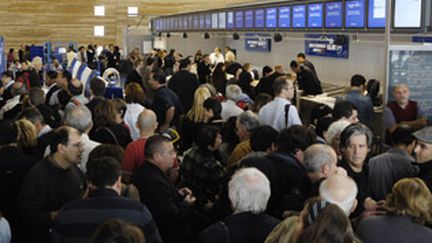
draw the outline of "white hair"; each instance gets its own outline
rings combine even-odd
[[[153,110],[147,109],[146,109],[140,113],[137,120],[137,124],[139,124],[139,129],[145,131],[152,128],[156,127],[157,119],[156,115]]]
[[[92,114],[90,110],[84,105],[78,105],[70,109],[66,109],[65,119],[64,123],[78,130],[81,134],[83,133],[92,126]]]
[[[355,202],[358,190],[357,186],[353,179],[347,176],[336,174],[329,177],[320,184],[319,191],[320,197],[327,202],[332,203],[340,207],[344,211],[347,216],[349,216],[353,209],[353,206]]]
[[[350,122],[345,119],[340,119],[340,120],[333,122],[329,127],[326,134],[325,135],[325,139],[327,143],[328,144],[332,144],[332,143],[336,136],[342,132],[345,128],[351,124]]]
[[[237,85],[233,84],[227,86],[225,92],[226,98],[230,100],[237,101],[242,93],[242,92],[241,88]]]
[[[235,211],[238,212],[250,212],[254,214],[259,214],[265,211],[271,193],[270,188],[270,183],[266,176],[262,172],[255,168],[245,168],[236,172],[232,177],[230,181],[228,186],[229,190],[229,198]]]

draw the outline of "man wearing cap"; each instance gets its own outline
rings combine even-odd
[[[174,74],[169,81],[168,86],[171,90],[175,92],[180,99],[183,107],[183,110],[187,112],[192,106],[194,97],[194,93],[197,88],[200,85],[196,75],[190,72],[191,66],[191,62],[188,57],[180,61],[179,71]]]
[[[420,168],[420,171],[418,177],[422,179],[426,184],[431,191],[432,189],[432,126],[429,126],[413,133],[413,136],[416,138],[417,142],[416,146],[414,150],[417,164]]]

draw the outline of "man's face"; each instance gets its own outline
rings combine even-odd
[[[303,64],[305,59],[301,57],[297,57],[297,60],[296,60],[299,64]]]
[[[427,143],[417,140],[417,143],[414,150],[417,164],[418,163],[424,163],[429,161],[432,160],[432,144]]]
[[[332,160],[330,165],[325,169],[324,168],[323,174],[327,177],[331,176],[335,174],[336,174],[337,168],[337,156],[334,150],[331,151],[331,156]]]
[[[294,87],[292,81],[288,81],[287,79],[286,83],[287,81],[287,86],[288,87],[284,88],[286,92],[286,99],[291,100],[294,96]]]
[[[243,125],[240,124],[238,120],[236,122],[236,133],[239,138],[240,141],[243,141],[246,137],[247,133],[246,130]]]
[[[158,82],[159,81],[154,80],[154,78],[153,74],[154,73],[150,74],[149,80],[148,82],[150,87],[154,90],[155,90],[159,87]]]
[[[358,115],[358,111],[356,110],[352,110],[352,115],[346,119],[352,124],[355,124],[359,122]]]
[[[351,167],[359,168],[359,169],[363,167],[364,162],[367,156],[368,150],[367,140],[366,135],[362,134],[355,134],[351,136],[349,143],[347,147],[343,149],[342,153],[344,158]]]
[[[72,164],[77,164],[81,161],[81,157],[83,150],[83,146],[81,142],[81,136],[76,132],[71,132],[69,135],[69,139],[68,143],[64,146],[64,151],[63,155],[65,160]]]
[[[410,94],[409,90],[407,86],[402,85],[394,89],[394,95],[395,101],[396,101],[398,105],[405,105],[408,103]]]
[[[163,144],[163,148],[162,152],[159,153],[159,165],[160,165],[162,170],[165,171],[171,169],[176,158],[176,152],[172,143],[170,142],[164,142]]]
[[[1,78],[1,80],[3,84],[7,84],[11,79],[11,78],[5,75],[2,75]]]

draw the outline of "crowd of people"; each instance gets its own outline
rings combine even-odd
[[[83,84],[66,69],[51,70],[42,75],[42,59],[36,58],[16,76],[7,71],[2,74],[0,90],[0,242],[201,242],[324,242],[332,243],[377,242],[430,242],[432,235],[432,130],[420,105],[410,99],[409,86],[402,84],[393,87],[394,100],[384,106],[384,128],[386,132],[386,146],[379,143],[379,151],[372,148],[376,145],[373,126],[374,106],[379,105],[376,80],[367,81],[361,74],[353,74],[348,92],[337,98],[333,108],[319,104],[312,110],[309,124],[305,124],[293,99],[299,95],[316,95],[324,93],[316,69],[303,53],[299,53],[287,72],[282,65],[264,67],[261,74],[249,63],[237,63],[235,51],[226,46],[224,54],[219,47],[207,55],[199,51],[193,56],[184,56],[174,50],[154,50],[143,56],[135,48],[127,57],[131,67],[127,73],[123,98],[106,98],[107,83],[100,76],[91,80],[87,97]],[[88,49],[80,47],[79,57],[84,63],[89,61]],[[120,55],[113,54],[114,68],[118,68]],[[113,45],[113,53],[120,52]]]

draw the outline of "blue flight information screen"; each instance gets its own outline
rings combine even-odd
[[[205,29],[205,19],[204,15],[200,15],[199,17],[199,21],[200,29]]]
[[[264,9],[256,9],[255,12],[255,28],[264,28],[265,16],[265,14]]]
[[[234,12],[228,12],[227,15],[227,19],[226,24],[228,29],[233,29],[235,27],[234,20]]]
[[[364,0],[349,0],[345,2],[346,6],[346,15],[345,21],[347,29],[348,28],[364,28],[365,26],[365,4]]]
[[[243,11],[239,11],[235,12],[235,24],[236,28],[243,28],[244,26],[244,24]]]
[[[386,23],[386,0],[371,0],[369,1],[368,20],[368,27],[371,28],[384,28]]]
[[[320,28],[322,27],[323,19],[323,10],[322,5],[321,3],[317,3],[315,4],[309,4],[308,7],[308,27],[311,28]]]
[[[293,6],[292,15],[292,24],[293,28],[305,28],[306,26],[306,6],[304,5],[295,5]]]
[[[291,26],[291,10],[290,6],[285,6],[283,7],[279,7],[278,23],[278,27],[281,28],[290,28]]]
[[[205,17],[205,28],[207,29],[211,29],[212,25],[212,16],[211,14],[207,14]]]
[[[341,28],[342,26],[342,13],[343,15],[342,6],[343,8],[342,2],[327,2],[325,5],[325,17],[326,15],[325,22],[325,27],[330,28]]]
[[[254,21],[253,10],[246,10],[244,16],[245,14],[244,21],[244,27],[247,28],[253,28]]]
[[[276,28],[277,26],[277,9],[275,8],[267,8],[266,11],[266,17],[265,21],[267,23],[265,24],[266,28]]]

